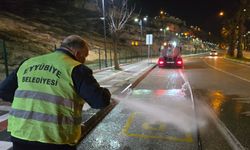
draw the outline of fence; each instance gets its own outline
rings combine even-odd
[[[0,50],[1,50],[0,54],[3,54],[1,55],[0,55],[0,59],[4,61],[0,61],[4,66],[4,67],[6,78],[9,74],[8,63],[7,51],[6,47],[5,42],[4,40],[0,39]]]
[[[118,62],[119,64],[134,63],[138,61],[140,61],[144,59],[148,59],[148,56],[146,48],[144,51],[139,51],[135,52],[129,51],[123,50],[125,51],[118,51],[117,58],[118,56]],[[6,78],[9,74],[8,61],[8,53],[6,46],[5,41],[0,39],[0,75],[0,80],[4,78],[3,75],[4,72],[5,74]],[[90,62],[86,64],[87,66],[94,70],[101,69],[105,68],[105,60],[103,52],[104,50],[99,47],[100,48],[96,49],[98,54],[98,58],[94,61]],[[189,50],[184,50],[183,49],[182,54],[189,54],[207,52],[204,50],[197,50],[193,51]],[[160,56],[158,51],[151,50],[150,58],[151,56],[151,58]],[[112,60],[113,62],[113,58],[109,58],[111,57],[107,58],[107,62],[108,66],[106,67],[112,67],[113,65]]]

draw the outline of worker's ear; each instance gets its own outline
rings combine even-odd
[[[82,53],[79,51],[75,51],[75,53],[74,54],[77,60],[80,60],[82,56]]]
[[[80,51],[76,51],[75,54],[76,60],[82,63],[85,63],[86,58],[85,58],[84,54]]]
[[[77,58],[78,57],[80,56],[80,52],[79,51],[75,51],[74,54]]]

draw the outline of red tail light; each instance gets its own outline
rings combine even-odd
[[[164,65],[164,61],[160,60],[158,63],[162,65],[163,63]]]
[[[177,64],[181,65],[183,63],[181,62],[183,61],[179,60],[178,59]]]

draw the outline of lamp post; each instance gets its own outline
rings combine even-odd
[[[134,20],[136,23],[137,21],[140,26],[140,36],[139,40],[141,41],[140,50],[141,56],[142,58],[142,44],[143,30],[143,21],[146,22],[147,21],[147,17],[142,18],[144,19],[139,18],[141,19],[135,18]]]
[[[105,63],[105,67],[108,67],[107,61],[107,57],[106,42],[106,24],[105,19],[106,21],[105,9],[104,0],[102,0],[102,4],[103,14],[103,21],[104,35],[104,49],[105,61],[104,59]]]
[[[163,39],[165,42],[166,38],[166,31],[169,31],[169,27],[165,27],[167,28],[161,28],[160,31],[163,31]]]

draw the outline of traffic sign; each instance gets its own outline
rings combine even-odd
[[[151,34],[147,34],[146,37],[146,45],[152,45],[153,43],[153,35]]]

